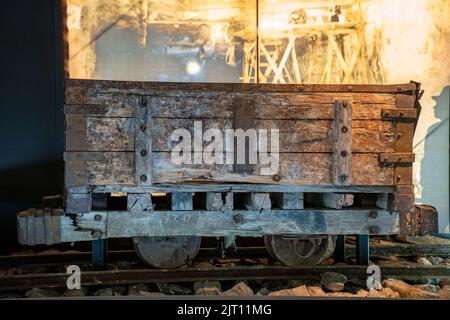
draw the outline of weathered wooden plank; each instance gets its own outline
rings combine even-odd
[[[87,83],[80,82],[76,84],[67,79],[66,79],[65,83],[64,104],[87,104],[88,98],[93,95],[97,94],[96,90],[92,90],[87,86]]]
[[[222,195],[221,193],[213,192],[207,192],[205,196],[206,197],[205,202],[206,210],[213,211],[217,211],[222,209],[223,204]]]
[[[415,108],[416,94],[415,92],[405,92],[403,93],[399,93],[395,95],[395,103],[398,108]]]
[[[135,179],[134,152],[65,152],[65,177],[66,187],[89,185],[116,184],[123,184],[134,185]]]
[[[304,202],[303,193],[289,193],[283,192],[285,193],[273,193],[272,195],[274,199],[274,202],[282,209],[304,209]]]
[[[339,185],[348,185],[352,183],[352,153],[351,149],[352,135],[352,103],[346,100],[342,101],[336,99],[335,106],[335,117],[333,131],[333,168],[332,175],[333,183]]]
[[[171,194],[171,206],[172,210],[183,210],[181,211],[189,210],[193,210],[193,200],[192,193],[190,192],[175,192]]]
[[[61,234],[61,242],[70,241],[69,238],[77,239],[77,237],[86,240],[104,239],[108,238],[107,231],[107,222],[109,215],[107,211],[94,211],[77,215],[75,222],[71,217],[65,216],[59,217],[59,226]],[[134,215],[134,212],[129,212],[128,215]],[[123,227],[126,227],[125,223]]]
[[[253,174],[243,175],[233,173],[232,165],[218,165],[214,164],[208,165],[183,164],[177,165],[171,161],[171,154],[167,152],[153,152],[154,183],[170,183],[199,180],[208,181],[253,183],[319,185],[331,184],[332,155],[321,153],[280,153],[280,167],[277,181],[271,176],[260,176],[260,169],[267,167],[260,164],[255,165]],[[123,184],[134,185],[134,152],[122,152],[100,153],[95,152],[81,153],[65,153],[66,166],[70,167],[73,160],[78,164],[79,159],[84,159],[84,166],[81,171],[85,172],[84,182],[76,185],[106,185]],[[379,156],[375,154],[353,154],[352,179],[354,185],[394,185],[394,168],[385,166],[381,167],[379,163]]]
[[[66,196],[66,212],[69,213],[82,213],[91,211],[92,207],[92,194],[90,193],[67,193]]]
[[[134,142],[135,130],[134,126],[135,120],[131,118],[111,118],[85,117],[78,115],[66,115],[66,151],[125,151],[134,149]]]
[[[268,129],[279,129],[279,143],[281,152],[332,152],[332,133],[333,121],[325,120],[254,120],[253,129]],[[77,135],[77,144],[69,143],[65,146],[67,151],[134,151],[134,132],[133,128],[135,120],[131,118],[95,118],[89,117],[84,119],[87,127],[87,134]],[[394,151],[395,137],[395,130],[392,122],[384,121],[352,121],[352,152],[378,152],[385,153]],[[151,128],[153,142],[152,147],[154,151],[170,151],[179,142],[170,140],[175,129],[187,129],[193,138],[195,119],[180,119],[154,118]],[[203,132],[211,128],[219,129],[225,139],[226,129],[233,129],[233,121],[229,119],[207,119],[202,121]],[[66,135],[76,136],[71,129],[67,129]],[[136,122],[136,130],[141,130],[140,125]],[[211,142],[203,141],[203,148]]]
[[[28,236],[27,220],[27,216],[23,215],[20,215],[20,212],[17,216],[17,238],[18,242],[22,245],[27,245],[28,243],[28,239],[27,234]]]
[[[50,245],[54,243],[54,239],[55,237],[53,228],[51,212],[51,208],[44,208],[43,218],[44,220],[44,228],[45,240],[46,244]]]
[[[87,118],[80,115],[67,115],[65,119],[65,128],[66,132],[65,137],[65,142],[66,150],[71,151],[88,151],[88,146],[86,145],[88,137],[87,128]]]
[[[353,194],[337,193],[323,193],[322,195],[321,193],[322,199],[322,203],[324,207],[328,208],[341,209],[344,207],[350,206],[353,204],[354,196]]]
[[[150,193],[128,193],[127,196],[127,210],[130,212],[144,212],[151,211],[153,210],[152,199]]]
[[[26,211],[19,212],[17,215],[18,226],[17,233],[19,243],[23,245],[35,245],[44,244],[49,245],[60,242],[60,224],[63,213],[62,209],[55,209],[45,208],[43,209],[30,209]]]
[[[399,233],[402,235],[414,235],[416,234],[417,226],[417,222],[415,210],[409,210],[411,211],[406,211],[398,212],[399,216]]]
[[[51,215],[51,226],[53,238],[52,243],[60,243],[61,241],[60,219],[64,216],[64,213],[62,209],[57,210],[53,209]]]
[[[260,175],[260,171],[264,166],[260,164],[256,165],[253,174],[249,175],[241,175],[232,173],[231,169],[226,165],[175,165],[170,159],[169,153],[155,153],[154,163],[155,167],[155,183],[170,183],[195,180],[198,179],[206,181],[235,182],[262,183],[271,183],[278,182],[282,184],[331,184],[332,154],[300,153],[280,153],[280,167],[278,175],[278,179],[274,180],[273,176],[264,176]],[[393,168],[387,167],[380,167],[377,154],[355,154],[351,173],[354,185],[393,185]]]
[[[269,94],[259,93],[248,94],[236,93],[230,93],[226,95],[212,93],[207,96],[200,96],[196,95],[179,97],[173,96],[153,96],[149,98],[149,102],[152,106],[152,112],[155,116],[165,118],[204,119],[234,119],[234,113],[233,102],[238,96],[253,100],[259,106],[255,111],[255,119],[307,119],[330,120],[334,119],[333,108],[335,98],[354,100],[354,120],[377,120],[386,119],[384,111],[390,110],[393,115],[405,109],[400,109],[395,106],[395,96],[390,94],[356,93],[349,94],[343,93],[273,93]],[[64,109],[66,115],[87,115],[95,117],[135,117],[136,101],[137,97],[124,94],[113,93],[109,94],[97,93],[88,98],[89,104],[67,104]]]
[[[157,184],[147,187],[141,187],[117,185],[101,185],[92,187],[92,192],[123,192],[127,193],[138,192],[138,193],[163,192],[169,193],[174,192],[227,192],[227,197],[232,198],[232,193],[261,192],[296,192],[300,193],[307,192],[315,193],[330,192],[357,193],[390,193],[395,191],[395,187],[382,185],[372,186],[361,186],[357,185],[347,186],[321,185],[294,185],[272,184],[242,184],[234,183],[230,184],[224,183],[199,183],[192,182],[184,184]],[[82,189],[87,189],[85,185],[81,187],[69,187],[70,192],[78,192]]]
[[[397,185],[406,184],[404,185],[409,185],[413,184],[413,168],[412,164],[397,164],[399,165],[395,165],[395,182]]]
[[[271,202],[270,193],[255,193],[251,193],[245,194],[244,203],[245,207],[249,210],[267,210],[271,209]]]
[[[36,243],[36,235],[35,220],[34,218],[36,213],[36,209],[33,208],[28,210],[30,212],[29,213],[26,218],[27,230],[27,245],[35,245]]]
[[[85,161],[82,159],[73,160],[69,160],[65,159],[64,172],[64,180],[66,188],[73,186],[79,186],[87,184],[87,178],[85,169],[86,165]],[[70,156],[76,153],[64,153]]]
[[[431,235],[439,233],[438,222],[438,214],[437,209],[429,205],[415,205],[416,216],[418,221],[417,230],[416,234],[421,236],[426,235]],[[450,252],[450,250],[446,253]]]
[[[179,119],[159,118],[155,118],[153,122],[152,133],[153,131],[153,151],[172,151],[173,147],[179,143],[178,141],[172,141],[172,133],[178,129],[184,129],[188,131],[192,140],[194,139],[194,130],[195,120],[189,119]],[[207,119],[201,121],[201,135],[200,140],[201,140],[204,132],[209,129],[218,129],[222,133],[222,137],[225,137],[225,130],[233,128],[233,119]],[[202,148],[203,148],[211,142],[209,141],[203,141]],[[193,150],[193,141],[190,146]]]
[[[394,234],[398,232],[398,214],[377,209],[376,217],[367,210],[344,210],[285,210],[251,211],[245,210],[223,211],[165,211],[143,212],[138,215],[125,212],[111,211],[103,214],[107,214],[105,225],[100,225],[94,218],[97,213],[93,212],[77,217],[77,226],[84,230],[95,229],[110,238],[118,237],[151,236],[214,236],[218,237],[231,235],[248,236],[261,236],[265,234],[281,234],[292,235],[315,234],[365,234],[371,232],[368,230],[377,230],[377,234]],[[88,232],[77,232],[69,218],[65,217],[61,219],[62,231],[62,242],[88,240],[93,236]],[[236,215],[240,215],[240,219],[236,219]]]
[[[138,93],[142,92],[147,93],[150,91],[173,92],[180,89],[182,92],[207,91],[242,92],[253,92],[257,91],[270,92],[294,92],[298,93],[305,92],[363,92],[386,93],[415,92],[418,89],[416,83],[381,85],[364,85],[354,84],[350,85],[344,84],[286,84],[281,86],[277,84],[261,84],[221,83],[182,83],[160,82],[122,81],[101,80],[65,79],[66,95],[71,95],[70,90],[78,87],[105,92],[105,91],[116,92],[118,91],[130,93]],[[84,92],[80,96],[82,97],[88,94]]]

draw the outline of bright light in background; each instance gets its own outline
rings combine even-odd
[[[194,61],[189,61],[186,67],[186,72],[190,75],[195,75],[199,73],[201,69],[201,67],[198,62]]]
[[[213,43],[219,42],[225,40],[225,33],[223,29],[224,27],[221,25],[216,25],[212,26],[212,37]]]

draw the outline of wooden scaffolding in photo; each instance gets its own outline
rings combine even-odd
[[[382,83],[381,67],[376,50],[369,56],[367,49],[365,35],[365,23],[360,0],[342,2],[338,10],[351,10],[351,14],[341,15],[336,14],[327,22],[313,22],[295,23],[291,21],[285,24],[283,29],[270,30],[259,28],[259,37],[246,39],[243,46],[244,50],[242,82],[247,83],[253,82],[268,83]],[[312,3],[299,4],[299,10],[302,10],[302,5],[309,9],[329,11],[330,5],[327,1]]]

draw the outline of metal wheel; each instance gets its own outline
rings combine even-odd
[[[143,261],[152,266],[158,268],[167,268],[167,269],[179,267],[193,260],[198,253],[200,247],[201,237],[172,236],[170,237],[137,237],[133,238],[134,246],[138,255]]]
[[[271,236],[269,235],[264,235],[263,240],[264,238],[264,242],[266,249],[271,257],[275,259],[277,259],[277,258],[273,250],[271,243]]]
[[[313,266],[318,264],[330,257],[335,250],[336,242],[336,236],[327,235],[327,236],[308,238],[295,238],[291,239],[278,236],[266,236],[265,241],[267,250],[272,253],[279,261],[286,265],[295,267],[296,266]]]

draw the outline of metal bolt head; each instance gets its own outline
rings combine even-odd
[[[371,234],[375,234],[379,233],[379,227],[377,226],[370,226],[369,229],[369,233]]]
[[[92,236],[95,238],[100,238],[102,234],[101,231],[97,230],[95,230],[94,232],[93,230]]]
[[[140,130],[143,132],[145,132],[147,128],[146,125],[142,124],[141,126],[140,124]]]
[[[141,156],[146,156],[147,155],[147,151],[146,150],[142,150],[141,152]]]
[[[374,210],[370,210],[372,211],[369,211],[369,217],[373,219],[377,218],[378,214],[378,212]]]
[[[233,216],[233,220],[237,223],[242,223],[243,221],[243,215],[241,214],[236,214]]]
[[[140,177],[141,181],[145,182],[146,180],[147,182],[147,176],[145,175],[141,175]]]
[[[94,220],[97,221],[101,221],[102,217],[100,214],[96,214],[94,217]]]
[[[345,133],[348,132],[348,128],[345,126],[343,126],[341,130],[344,134]]]
[[[282,179],[281,178],[279,175],[274,175],[273,177],[273,181],[278,182]]]
[[[341,155],[342,157],[346,157],[347,155],[347,151],[343,150],[342,152],[341,150]]]

